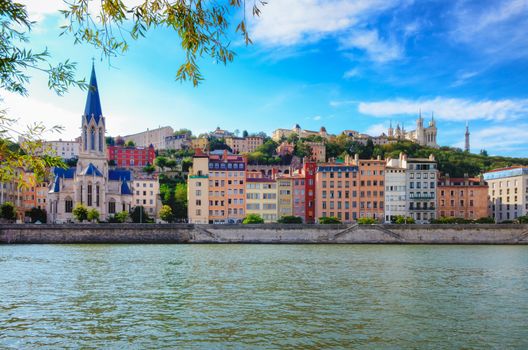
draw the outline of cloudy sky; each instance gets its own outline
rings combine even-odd
[[[167,29],[150,32],[147,39],[132,43],[130,51],[124,56],[101,61],[99,52],[88,46],[74,45],[72,37],[58,35],[63,21],[57,11],[64,6],[60,0],[27,0],[29,11],[37,24],[31,35],[31,44],[35,49],[48,47],[56,61],[70,58],[78,63],[78,78],[89,77],[92,56],[96,58],[96,68],[108,134],[121,135],[166,125],[176,128],[189,128],[198,134],[218,127],[271,133],[275,128],[289,128],[296,123],[307,129],[317,129],[323,125],[332,133],[352,129],[377,135],[385,131],[390,122],[405,124],[406,129],[412,129],[420,109],[427,120],[433,112],[438,122],[438,140],[441,145],[463,147],[465,123],[470,124],[472,152],[484,148],[491,154],[528,156],[528,5],[528,0],[463,1],[361,0],[338,1],[322,0],[268,0],[259,19],[250,19],[250,32],[254,45],[245,48],[234,35],[233,46],[238,53],[234,63],[224,66],[206,58],[200,61],[206,80],[198,89],[187,83],[175,82],[175,74],[182,57],[177,37]],[[73,91],[60,98],[47,90],[45,77],[34,74],[28,98],[0,92],[11,114],[24,123],[40,120],[50,124],[61,124],[66,128],[60,138],[67,139],[77,137],[86,94],[81,91]]]

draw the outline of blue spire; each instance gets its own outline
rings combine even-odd
[[[100,117],[102,117],[102,111],[98,89],[94,64],[92,64],[92,68],[90,82],[88,89],[87,99],[84,114],[89,122],[90,118],[94,117],[97,124],[99,123]]]

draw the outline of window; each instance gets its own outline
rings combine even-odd
[[[115,200],[111,199],[109,203],[109,212],[110,214],[114,214],[116,211],[116,204]]]
[[[87,204],[88,206],[92,206],[93,193],[92,192],[92,184],[88,184],[87,189]]]
[[[96,186],[96,206],[99,207],[100,205],[100,187],[98,183]]]
[[[68,213],[72,213],[73,207],[73,202],[70,197],[65,200],[65,212]]]

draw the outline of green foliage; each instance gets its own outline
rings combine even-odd
[[[157,167],[161,168],[162,172],[163,171],[165,170],[163,169],[167,167],[167,163],[168,159],[167,158],[162,156],[159,156],[155,158],[154,163]]]
[[[261,215],[256,214],[252,213],[254,214],[248,214],[244,219],[242,222],[244,224],[260,224],[264,223],[264,219],[259,216]]]
[[[296,143],[294,149],[294,155],[302,159],[302,158],[306,157],[310,157],[312,153],[312,151],[311,147],[307,144],[301,141]]]
[[[73,210],[73,215],[77,221],[82,222],[88,219],[88,209],[83,205],[79,203],[78,203]]]
[[[134,223],[145,223],[152,222],[148,215],[143,206],[135,206],[130,216],[131,218]]]
[[[363,218],[358,218],[357,221],[358,224],[376,224],[377,222],[377,220],[373,218],[367,217],[361,217]]]
[[[209,149],[210,151],[219,150],[227,150],[228,152],[232,152],[232,149],[226,144],[224,139],[210,138],[209,143]]]
[[[188,129],[184,128],[183,128],[174,132],[175,137],[176,136],[181,135],[186,135],[190,138],[192,135],[192,131]]]
[[[277,221],[278,223],[285,224],[301,224],[303,223],[303,219],[301,217],[295,216],[281,216]]]
[[[127,218],[129,217],[129,213],[127,211],[123,211],[109,217],[108,220],[109,223],[122,223],[126,222]]]
[[[397,215],[394,219],[394,223],[397,224],[415,224],[415,222],[414,218],[410,217],[406,217],[401,215]]]
[[[88,209],[87,215],[87,219],[92,222],[95,222],[99,220],[100,214],[97,210],[98,209],[93,208],[89,210]]]
[[[66,166],[69,167],[76,167],[76,166],[78,162],[78,158],[70,158],[65,161]]]
[[[247,130],[243,130],[242,135],[243,138],[245,138],[249,136],[248,131]]]
[[[0,218],[11,221],[14,221],[16,218],[16,209],[13,203],[9,202],[4,202],[0,207]]]
[[[483,217],[476,220],[475,219],[475,223],[480,224],[494,224],[495,222],[494,218],[490,217]]]
[[[183,221],[187,220],[187,184],[181,179],[172,179],[162,176],[161,175],[159,179],[160,183],[160,193],[163,206],[164,205],[168,205],[171,209],[173,217],[172,220]]]
[[[46,223],[47,222],[47,218],[46,211],[43,209],[33,207],[30,211],[26,212],[26,216],[30,217],[32,223],[38,221],[42,223]]]
[[[160,211],[159,215],[162,220],[168,222],[172,222],[173,218],[172,208],[168,205],[163,205]]]
[[[106,136],[105,138],[105,142],[107,146],[114,146],[115,144],[115,140],[114,138],[110,136]]]
[[[318,220],[319,224],[341,224],[341,221],[336,217],[320,217]]]
[[[131,140],[130,140],[126,142],[125,145],[127,147],[135,147],[135,143]]]
[[[455,217],[441,217],[436,219],[430,220],[431,224],[468,224],[473,223],[473,221],[467,219]]]
[[[151,174],[155,171],[155,167],[153,165],[147,164],[143,169],[143,171],[150,175]]]
[[[528,224],[528,215],[524,215],[526,216],[521,216],[516,219],[515,222],[521,224]]]
[[[108,161],[108,166],[116,166],[116,164],[115,160],[112,159]]]

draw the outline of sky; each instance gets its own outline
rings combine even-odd
[[[59,36],[64,20],[58,12],[64,6],[61,0],[25,0],[31,17],[36,23],[30,37],[30,45],[36,49],[47,47],[57,63],[68,58],[78,63],[77,78],[88,78],[94,56],[103,111],[109,136],[125,135],[167,125],[176,129],[187,128],[198,134],[218,128],[270,133],[277,128],[290,128],[297,123],[304,129],[317,130],[322,126],[335,135],[348,128],[376,136],[387,131],[390,122],[404,124],[407,130],[414,129],[419,111],[427,121],[433,113],[438,126],[438,144],[463,148],[465,127],[469,123],[472,153],[485,148],[489,154],[528,157],[528,18],[528,0],[463,1],[405,0],[268,0],[259,18],[248,16],[250,36],[254,44],[246,47],[239,36],[232,34],[232,47],[237,53],[234,62],[224,66],[207,57],[198,61],[206,80],[198,87],[175,81],[175,74],[184,58],[176,34],[165,28],[149,32],[146,39],[130,42],[130,49],[125,55],[106,60],[90,45],[75,45],[71,36]],[[75,88],[61,98],[48,90],[45,76],[34,73],[27,98],[0,91],[10,115],[19,118],[20,125],[37,121],[65,126],[62,134],[46,135],[48,139],[72,139],[78,136],[86,93]],[[243,13],[232,13],[232,21],[240,20]]]

